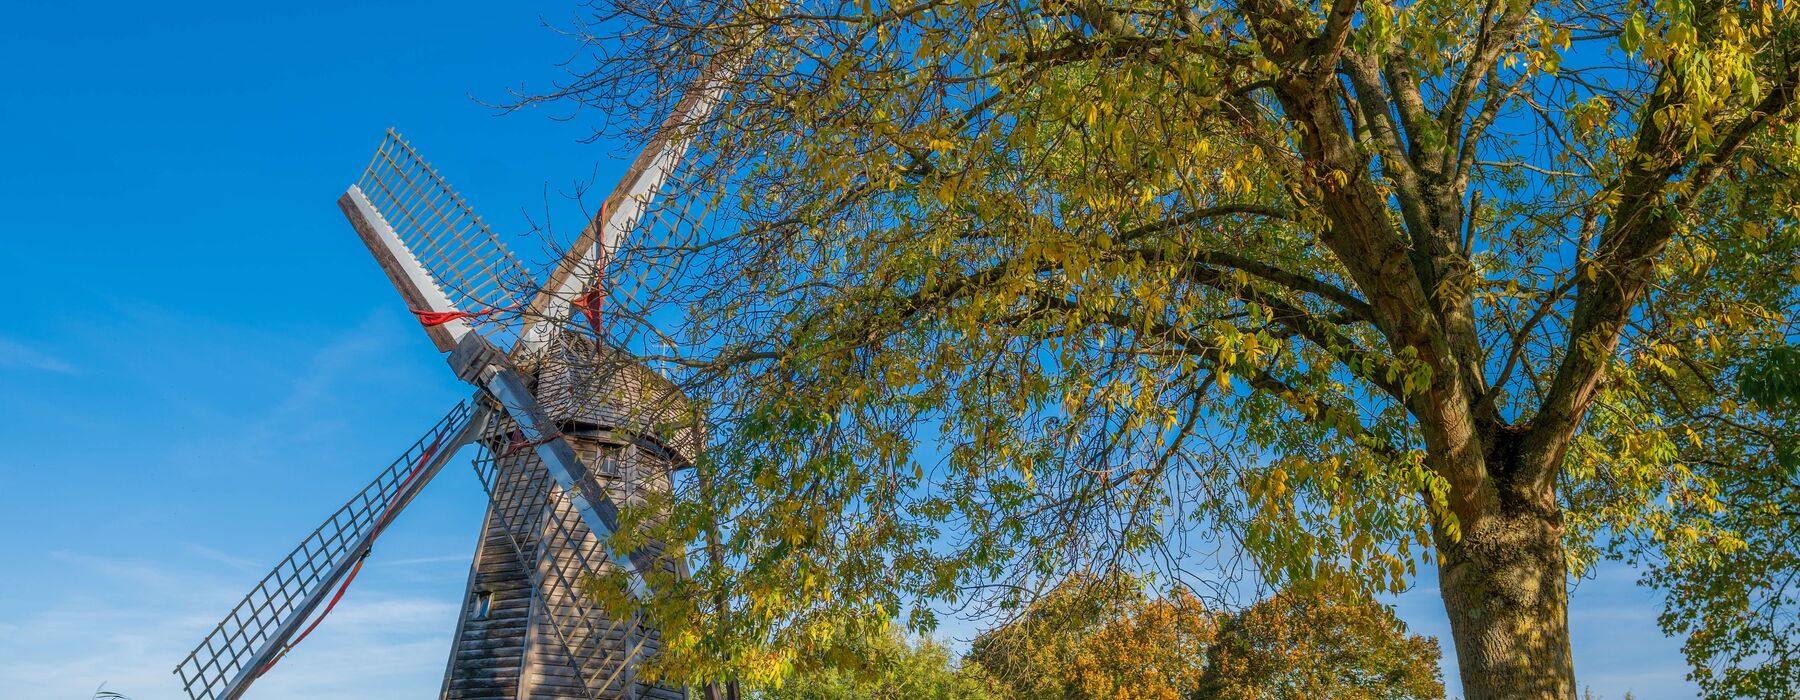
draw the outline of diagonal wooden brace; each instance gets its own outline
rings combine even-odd
[[[581,518],[594,534],[610,559],[627,572],[630,592],[637,600],[646,600],[651,592],[643,572],[654,566],[655,555],[643,548],[623,556],[611,547],[610,539],[619,527],[619,508],[600,487],[589,467],[579,458],[532,393],[523,377],[508,361],[507,356],[479,333],[467,333],[458,341],[449,358],[449,363],[459,378],[485,390],[515,423],[553,478],[568,496]]]

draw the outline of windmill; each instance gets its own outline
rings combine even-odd
[[[684,698],[685,690],[641,681],[635,674],[639,661],[658,650],[657,636],[638,616],[614,620],[582,591],[595,576],[623,573],[631,596],[650,595],[648,572],[657,568],[684,574],[681,562],[663,558],[656,544],[628,552],[612,551],[608,539],[620,526],[620,506],[671,488],[672,472],[692,465],[703,435],[684,397],[666,378],[604,342],[602,275],[626,235],[683,225],[688,213],[678,205],[660,206],[655,196],[677,185],[689,141],[687,128],[707,116],[715,94],[701,87],[681,99],[566,254],[540,283],[442,178],[401,136],[390,130],[360,179],[337,200],[340,208],[456,374],[477,388],[473,397],[456,405],[303,541],[246,595],[174,671],[193,700],[235,700],[313,630],[340,600],[379,536],[462,447],[476,445],[475,471],[490,498],[441,692],[448,699]]]

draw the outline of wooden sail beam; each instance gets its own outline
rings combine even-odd
[[[597,281],[603,262],[617,250],[664,184],[681,163],[694,135],[685,130],[704,120],[718,100],[720,87],[705,75],[681,98],[605,200],[600,210],[577,237],[528,306],[515,353],[531,353],[543,347],[556,327],[569,317],[572,304]]]
[[[444,313],[454,312],[459,310],[427,270],[358,186],[353,185],[338,200],[338,205],[381,268],[410,309]],[[467,320],[458,318],[423,328],[439,352],[451,351],[460,339],[471,330]]]

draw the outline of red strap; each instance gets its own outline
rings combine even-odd
[[[507,458],[522,450],[539,446],[565,436],[563,432],[557,431],[543,436],[535,440],[527,440],[520,429],[515,428],[512,432],[507,445],[500,454],[499,458]]]
[[[605,289],[606,267],[609,261],[605,256],[606,249],[603,242],[599,246],[599,256],[596,262],[596,277],[589,289],[576,299],[576,306],[580,309],[587,321],[589,328],[593,331],[597,344],[604,336],[603,308],[605,297]],[[606,208],[603,202],[600,214],[600,221],[606,221]]]
[[[603,323],[602,316],[605,294],[601,283],[598,279],[595,284],[586,292],[575,301],[585,317],[590,328],[597,338],[603,336]]]
[[[395,498],[390,501],[381,516],[377,521],[378,526],[384,526],[387,521],[394,513],[394,509],[399,506],[398,497],[422,472],[424,467],[432,458],[438,450],[442,440],[441,433],[436,439],[424,449],[408,475],[395,490]]]
[[[517,452],[527,446],[527,441],[521,430],[515,426],[509,435],[508,443],[499,456],[503,458],[509,457]]]
[[[310,634],[336,606],[346,593],[350,584],[355,578],[367,557],[369,553],[365,551],[358,559],[356,563],[321,614],[300,634],[285,646],[282,651],[273,658],[255,674],[259,677],[274,667],[276,663]]]
[[[409,309],[418,319],[423,326],[432,327],[439,326],[454,320],[481,317],[491,314],[515,310],[516,306],[505,308],[494,308],[476,311],[453,311],[443,312],[413,309]]]

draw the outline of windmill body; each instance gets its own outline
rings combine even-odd
[[[657,650],[656,639],[631,620],[614,619],[581,592],[584,575],[613,569],[603,548],[533,452],[518,449],[516,438],[501,424],[480,437],[486,449],[478,470],[490,495],[441,694],[446,700],[552,699],[602,697],[681,698],[681,690],[642,682],[634,675],[634,661]],[[602,490],[618,503],[639,503],[654,491],[667,491],[672,472],[689,464],[693,455],[656,437],[651,426],[643,425],[644,407],[573,400],[582,396],[642,396],[641,382],[660,383],[660,379],[638,365],[572,364],[544,361],[533,372],[535,395],[568,400],[546,402],[569,444],[594,475],[585,488]],[[595,366],[625,370],[596,372]]]
[[[711,102],[701,90],[681,102],[564,258],[542,283],[526,270],[433,168],[391,130],[360,181],[339,198],[338,205],[458,378],[477,388],[474,397],[457,405],[275,567],[175,670],[193,700],[235,700],[278,664],[340,601],[378,536],[464,445],[476,447],[475,468],[489,499],[440,695],[447,700],[681,699],[687,691],[643,681],[636,673],[643,659],[658,653],[658,637],[638,615],[609,615],[587,591],[596,581],[624,579],[628,593],[640,600],[649,595],[652,570],[685,576],[685,566],[652,543],[627,552],[612,549],[612,536],[620,529],[620,509],[669,491],[674,473],[694,463],[702,432],[684,396],[667,379],[608,344],[599,317],[604,265],[624,234],[631,232],[686,147],[670,125],[705,114]]]

